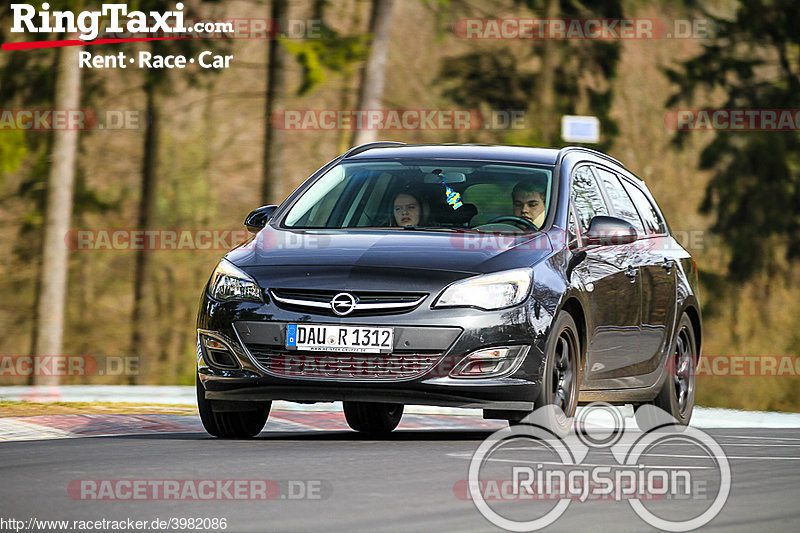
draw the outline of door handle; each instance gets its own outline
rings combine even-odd
[[[637,273],[637,269],[629,265],[625,271],[625,275],[630,279],[631,283],[635,283]]]
[[[665,270],[668,275],[671,274],[671,270],[673,266],[673,261],[668,258],[665,257],[663,263],[661,263],[661,267],[665,269]]]

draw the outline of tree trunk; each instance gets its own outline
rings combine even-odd
[[[341,85],[339,93],[339,109],[350,109],[353,105],[353,101],[358,93],[358,89],[354,74],[351,69],[345,69],[341,78]],[[355,1],[353,8],[353,16],[350,25],[349,34],[356,34],[361,32],[362,21],[365,17],[364,10],[361,2]],[[344,153],[350,148],[353,135],[345,127],[338,130],[337,139],[337,153]]]
[[[160,114],[160,101],[155,84],[148,82],[145,89],[146,93],[147,125],[145,130],[144,149],[140,189],[141,193],[138,212],[137,230],[143,230],[152,228],[155,216],[155,197],[158,166],[161,119]],[[140,371],[145,371],[148,367],[146,358],[155,354],[148,350],[147,341],[142,333],[146,330],[145,317],[151,315],[146,312],[149,292],[147,288],[152,276],[152,251],[141,249],[136,251],[134,279],[131,341],[130,352],[131,356],[140,358]],[[128,376],[129,384],[143,381],[145,376]]]
[[[555,106],[555,70],[558,59],[557,54],[557,43],[552,39],[545,39],[543,47],[542,66],[539,78],[538,95],[538,114],[542,136],[542,141],[545,146],[555,146],[559,144],[560,121]],[[558,0],[547,0],[545,6],[545,19],[552,21],[558,17],[559,11]]]
[[[392,15],[394,0],[373,0],[372,12],[370,22],[370,32],[372,36],[371,49],[364,68],[357,110],[376,110],[381,108],[385,79],[388,50],[391,29]],[[353,146],[377,140],[378,131],[374,129],[361,129],[355,131],[353,138]]]
[[[64,239],[71,222],[75,168],[79,131],[74,128],[54,131],[50,166],[48,179],[41,275],[38,294],[37,309],[38,320],[33,349],[35,355],[62,356],[68,267],[68,253]],[[80,109],[81,71],[78,65],[80,46],[59,48],[54,101],[54,108],[63,110]],[[34,376],[34,383],[38,385],[57,385],[60,376]]]
[[[284,131],[274,127],[272,120],[274,112],[285,108],[286,90],[286,76],[287,52],[282,48],[276,34],[269,41],[266,98],[266,110],[262,186],[262,204],[279,204],[284,197],[287,186],[283,164]],[[272,0],[271,17],[273,24],[285,23],[288,15],[288,0]]]

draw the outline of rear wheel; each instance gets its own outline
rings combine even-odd
[[[244,439],[253,437],[259,434],[266,424],[271,406],[271,402],[240,402],[209,400],[205,398],[205,390],[198,376],[196,382],[197,403],[202,423],[207,432],[213,436],[223,438]]]
[[[399,423],[403,413],[404,408],[403,404],[399,404],[364,402],[353,402],[345,401],[343,404],[343,409],[346,420],[348,424],[352,429],[366,434],[378,436],[386,435],[396,428]]]
[[[671,354],[667,361],[667,376],[656,398],[650,402],[640,405],[635,412],[637,423],[644,432],[659,426],[681,427],[688,425],[693,411],[695,395],[697,351],[694,329],[688,316],[684,314],[681,318],[673,341]]]

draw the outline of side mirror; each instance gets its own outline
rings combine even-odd
[[[244,224],[250,233],[258,233],[266,224],[278,207],[274,205],[269,205],[260,207],[252,211],[246,218]]]
[[[585,236],[586,244],[589,245],[602,245],[600,246],[629,244],[637,240],[638,234],[634,226],[628,222],[619,218],[599,215],[592,218],[589,229]]]

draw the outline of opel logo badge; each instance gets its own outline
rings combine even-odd
[[[344,292],[335,295],[331,300],[330,305],[332,310],[336,315],[343,316],[351,313],[356,308],[356,298],[352,295]]]

